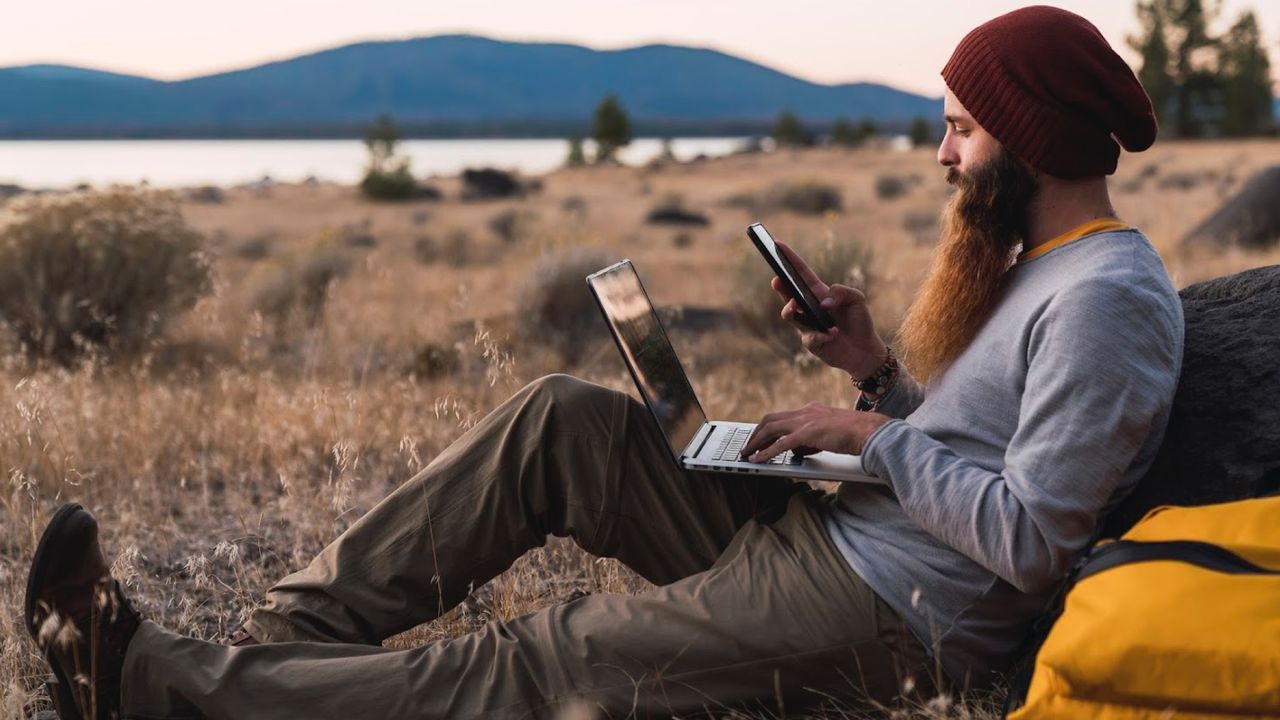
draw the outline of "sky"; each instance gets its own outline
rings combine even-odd
[[[508,40],[571,42],[603,50],[659,42],[716,48],[818,83],[877,82],[932,96],[943,94],[939,72],[953,48],[969,29],[992,17],[1029,3],[1010,0],[771,0],[494,0],[459,2],[428,0],[219,0],[215,3],[167,0],[45,0],[41,2],[9,2],[0,17],[0,67],[36,63],[60,63],[166,79],[179,79],[249,66],[358,41],[465,32]],[[1126,60],[1137,63],[1124,38],[1138,30],[1133,0],[1063,0],[1051,3],[1089,18]],[[1251,7],[1258,15],[1271,57],[1273,76],[1280,76],[1280,0],[1223,0],[1219,31]]]

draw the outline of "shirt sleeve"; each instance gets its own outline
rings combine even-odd
[[[898,378],[890,389],[881,400],[874,412],[894,418],[905,418],[923,403],[925,395],[924,389],[908,372],[906,367],[900,364]]]
[[[1025,593],[1041,592],[1063,576],[1073,559],[1091,537],[1100,514],[1150,433],[1163,433],[1172,401],[1181,365],[1182,315],[1159,291],[1113,282],[1079,285],[1052,298],[1028,332],[1026,387],[1021,397],[1018,424],[1005,453],[1003,471],[994,473],[968,460],[902,419],[894,419],[877,429],[864,443],[863,465],[890,484],[905,512],[924,529]]]

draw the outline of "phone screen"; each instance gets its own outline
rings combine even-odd
[[[820,330],[825,330],[834,325],[834,321],[820,306],[820,301],[809,286],[786,258],[762,224],[756,223],[748,227],[748,233],[768,255],[773,261],[775,272],[779,270],[784,274],[783,281],[791,286],[791,293],[794,297],[799,292],[800,309],[805,313],[807,324],[814,325]]]

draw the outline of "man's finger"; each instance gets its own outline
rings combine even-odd
[[[791,413],[772,413],[765,415],[757,425],[740,452],[740,457],[745,457],[761,448],[765,447],[787,432]]]
[[[775,441],[763,449],[747,456],[750,462],[765,462],[787,451],[792,449],[800,444],[793,434],[784,434],[776,439]]]
[[[829,287],[828,296],[821,301],[823,307],[828,308],[861,303],[865,305],[866,299],[865,294],[856,288],[838,284],[834,284]]]
[[[780,278],[776,276],[771,278],[771,288],[785,301],[791,301],[792,299],[791,295],[787,291]]]

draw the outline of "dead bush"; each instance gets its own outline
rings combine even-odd
[[[519,197],[524,194],[525,188],[518,177],[513,173],[493,168],[483,168],[479,169],[464,169],[462,173],[463,189],[460,197],[464,200],[481,200],[503,198]]]
[[[159,334],[168,320],[194,304],[210,287],[208,260],[202,249],[203,236],[185,222],[173,194],[116,187],[108,190],[76,192],[60,195],[33,195],[15,199],[0,210],[0,320],[12,330],[25,354],[69,365],[88,350],[123,355],[140,349]]]
[[[910,179],[894,175],[882,175],[876,178],[875,187],[875,193],[877,198],[881,200],[892,200],[906,195],[910,190],[912,183]]]
[[[796,183],[780,183],[774,186],[768,194],[768,204],[799,215],[821,215],[831,212],[840,212],[842,208],[842,197],[838,188],[834,185],[817,181],[807,181]]]
[[[251,293],[251,305],[274,325],[277,335],[284,335],[290,327],[297,323],[309,329],[318,326],[323,318],[332,285],[349,274],[354,262],[345,247],[341,233],[325,232],[299,249],[279,256],[262,271]]]
[[[529,211],[525,211],[514,208],[509,208],[496,214],[489,219],[487,226],[492,233],[506,244],[513,244],[528,234],[532,226],[536,221],[536,215]]]
[[[602,336],[606,329],[594,300],[585,282],[586,276],[608,265],[617,259],[603,248],[575,247],[545,254],[517,288],[514,307],[517,332],[523,340],[543,344],[558,352],[566,363],[576,362],[587,339]]]
[[[928,209],[912,209],[905,212],[903,216],[903,228],[911,234],[917,245],[926,245],[936,241],[939,231],[939,211]]]
[[[459,369],[461,356],[457,346],[433,341],[429,341],[420,346],[415,354],[412,363],[409,368],[409,375],[418,380],[430,380],[453,375]]]
[[[655,205],[646,216],[646,222],[650,224],[657,224],[691,226],[707,226],[710,221],[704,214],[684,208],[682,196],[673,193],[666,196]]]

